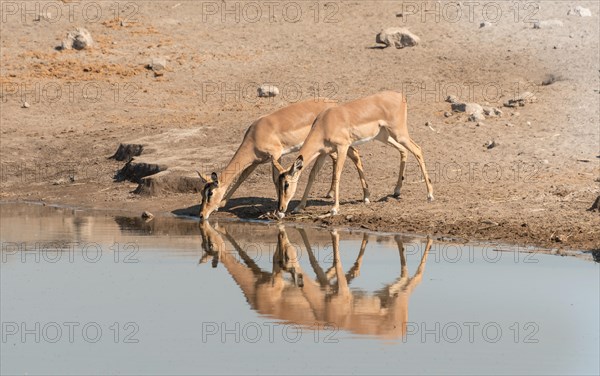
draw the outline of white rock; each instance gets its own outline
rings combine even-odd
[[[261,97],[274,97],[278,95],[279,95],[279,90],[276,86],[272,85],[261,85],[257,90],[258,96]]]
[[[149,65],[149,68],[156,72],[161,71],[165,69],[167,64],[166,58],[162,57],[154,57]]]
[[[446,97],[445,101],[451,103],[459,103],[459,101],[457,97],[453,95],[450,95]]]
[[[81,50],[93,47],[94,42],[92,37],[88,30],[84,28],[77,28],[76,30],[68,33],[66,37],[61,44],[61,49],[72,49]]]
[[[534,22],[533,27],[535,29],[550,29],[554,28],[561,27],[563,26],[563,22],[561,20],[553,19],[552,20],[548,20],[538,21]]]
[[[456,103],[452,103],[451,107],[453,111],[458,112],[464,112],[470,115],[470,114],[479,113],[483,114],[483,107],[476,103],[458,103],[454,102]]]
[[[393,46],[399,49],[407,47],[412,47],[418,45],[421,39],[409,31],[405,28],[394,27],[390,27],[381,31],[376,37],[376,42],[383,44],[387,47]]]
[[[591,17],[592,15],[591,10],[587,8],[580,6],[576,6],[575,8],[571,8],[567,13],[567,15],[573,15],[581,17]]]

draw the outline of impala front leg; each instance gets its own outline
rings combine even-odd
[[[335,170],[334,169],[335,181],[334,204],[331,210],[331,215],[337,215],[339,212],[339,200],[340,196],[339,191],[339,186],[342,172],[344,164],[347,154],[349,146],[344,145],[337,147],[337,152],[338,158]]]
[[[324,163],[326,158],[326,154],[321,154],[317,159],[312,169],[300,203],[292,210],[292,213],[298,213],[303,210],[306,206],[307,199],[315,179],[319,171],[322,167]]]
[[[351,146],[349,149],[347,154],[355,165],[356,166],[363,191],[363,199],[364,203],[369,204],[371,200],[369,199],[370,195],[367,182],[365,177],[361,159],[357,149]]]
[[[229,199],[233,194],[239,187],[257,167],[259,163],[254,163],[249,166],[244,170],[243,171],[234,184],[227,193],[223,199],[220,203],[219,207],[224,207]]]

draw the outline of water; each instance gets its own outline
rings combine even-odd
[[[320,374],[343,373],[378,374],[599,374],[599,265],[587,260],[534,253],[498,252],[497,248],[430,242],[425,238],[413,238],[230,222],[204,224],[181,218],[156,218],[149,222],[121,215],[28,205],[1,204],[1,374],[96,374],[100,373],[147,374]]]

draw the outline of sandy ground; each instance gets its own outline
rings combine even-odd
[[[356,173],[349,163],[343,173],[341,216],[320,218],[332,202],[322,197],[329,186],[330,163],[321,172],[306,213],[285,221],[314,222],[328,226],[362,227],[372,230],[424,233],[440,237],[505,242],[513,244],[590,250],[600,248],[600,215],[587,210],[600,193],[600,118],[599,7],[597,2],[481,2],[472,8],[459,8],[452,2],[365,1],[255,3],[170,1],[134,2],[2,2],[1,46],[1,199],[7,201],[41,201],[86,207],[197,214],[199,194],[163,191],[153,195],[134,194],[137,183],[112,179],[124,163],[108,159],[122,142],[142,143],[147,146],[138,160],[151,161],[188,176],[196,169],[208,172],[222,168],[232,156],[253,119],[300,99],[326,95],[340,103],[384,90],[404,91],[409,97],[409,129],[414,140],[422,146],[437,200],[428,204],[415,159],[410,157],[402,199],[390,198],[398,171],[399,157],[394,149],[374,143],[359,146],[374,202],[368,205],[360,203],[361,191]],[[270,179],[270,166],[259,167],[217,217],[253,219],[275,208],[275,192]],[[459,113],[444,117],[451,105],[443,100],[451,93],[462,100],[502,108],[502,117],[488,118],[478,126]],[[374,37],[381,29],[394,26],[407,27],[421,38],[421,44],[411,49],[377,48]],[[80,26],[89,29],[96,43],[91,50],[55,50],[68,31]],[[533,92],[538,101],[519,108],[501,107],[505,101],[525,91]],[[274,98],[256,98],[256,87],[264,82],[278,85],[282,94]],[[166,57],[167,67],[160,77],[145,67],[156,57]],[[567,16],[568,9],[578,4],[591,9],[592,17]],[[532,28],[532,20],[561,20],[562,26]],[[489,150],[483,145],[492,139],[499,145]],[[479,28],[483,20],[493,20],[493,26]],[[556,78],[551,85],[540,84],[549,77]]]

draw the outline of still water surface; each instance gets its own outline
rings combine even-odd
[[[432,242],[427,239],[231,222],[205,223],[179,218],[156,218],[148,223],[138,218],[35,205],[0,204],[2,257],[1,267],[1,374],[230,374],[234,373],[289,374],[357,373],[362,374],[524,374],[599,374],[599,265],[585,260],[487,247]]]

